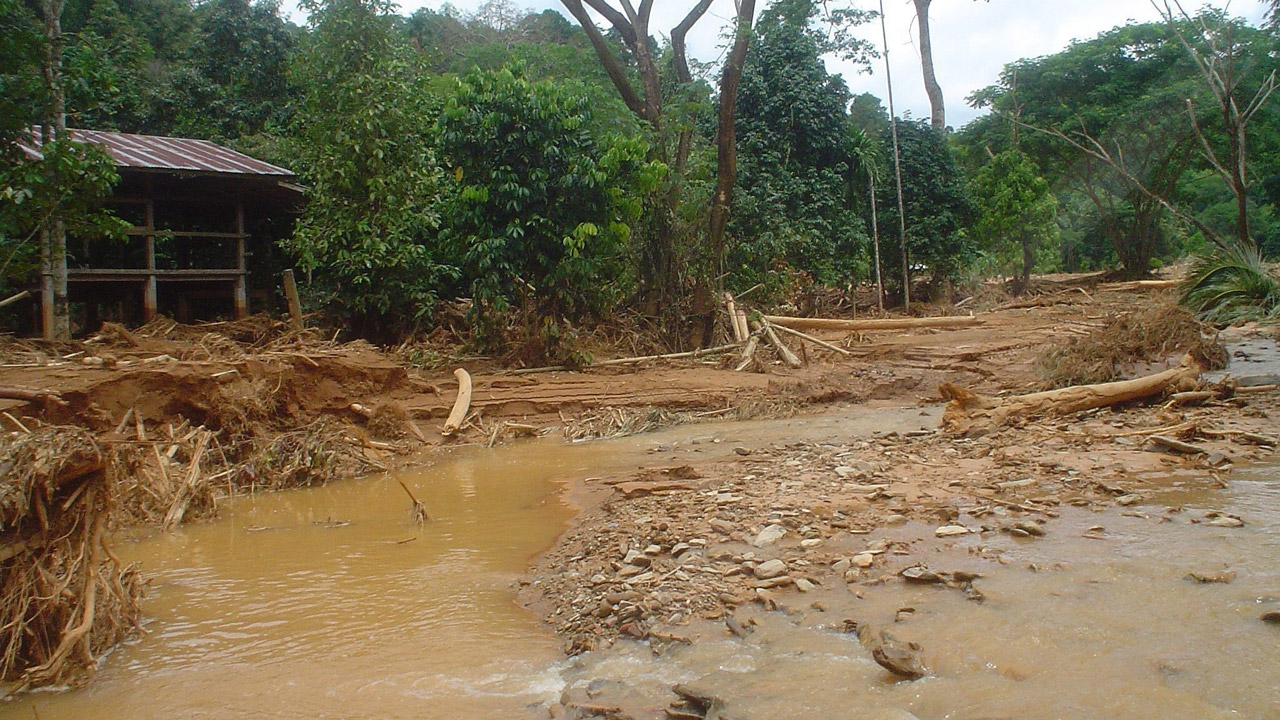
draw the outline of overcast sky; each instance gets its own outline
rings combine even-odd
[[[1002,66],[1017,59],[1047,55],[1063,50],[1073,39],[1087,40],[1121,24],[1158,20],[1159,15],[1148,0],[934,0],[930,13],[936,77],[944,90],[948,124],[958,128],[977,114],[963,101],[972,91],[995,83]],[[931,113],[923,87],[913,5],[910,0],[883,0],[895,89],[895,110],[925,119]],[[719,61],[726,43],[719,36],[734,7],[732,0],[714,0],[710,11],[689,36],[690,55],[704,61]],[[869,92],[887,99],[883,60],[876,61],[872,74],[856,73],[854,68],[829,60],[828,70],[843,74],[853,93]],[[1207,5],[1226,8],[1256,25],[1264,14],[1261,0],[1182,0],[1189,11]],[[693,3],[689,1],[655,0],[651,31],[664,37]],[[556,0],[513,0],[517,6],[535,11],[551,8],[563,10]],[[402,0],[401,12],[407,15],[422,6],[438,9],[444,0]],[[860,35],[881,45],[879,22],[863,27]],[[466,13],[475,10],[484,0],[453,0],[452,5]],[[878,9],[878,0],[843,0],[863,9]],[[294,0],[284,0],[284,8],[301,24],[306,18],[297,13]],[[769,0],[757,0],[758,8],[763,8]],[[842,0],[829,0],[831,8]]]

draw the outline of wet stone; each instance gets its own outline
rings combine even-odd
[[[766,580],[778,577],[788,572],[786,563],[778,559],[772,559],[757,566],[754,571],[756,579]]]

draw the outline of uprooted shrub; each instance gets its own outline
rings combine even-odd
[[[1107,382],[1123,378],[1126,364],[1164,360],[1176,354],[1189,353],[1207,370],[1225,367],[1228,358],[1224,345],[1214,332],[1200,322],[1187,309],[1171,304],[1159,304],[1133,312],[1111,316],[1104,326],[1088,335],[1048,349],[1036,359],[1037,369],[1049,387],[1059,387]]]

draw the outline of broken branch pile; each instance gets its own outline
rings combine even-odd
[[[92,673],[99,657],[137,629],[141,585],[135,567],[123,567],[106,543],[109,514],[116,498],[119,466],[112,451],[103,452],[84,429],[65,427],[47,427],[33,433],[0,436],[0,580],[0,679],[16,682],[15,691],[37,686],[81,682]]]

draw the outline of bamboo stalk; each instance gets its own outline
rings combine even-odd
[[[806,318],[782,316],[764,316],[764,320],[776,326],[783,326],[793,329],[863,331],[928,328],[966,327],[982,323],[982,320],[970,314],[969,316],[952,316],[925,318],[900,318],[853,320],[822,318]]]
[[[783,325],[773,325],[774,328],[787,334],[803,339],[812,343],[831,350],[846,356],[853,355],[849,351],[827,342],[821,340],[795,329],[787,327]]]
[[[803,366],[801,360],[780,340],[771,323],[766,320],[761,323],[767,340],[776,348],[788,366],[793,369],[797,369]]]

